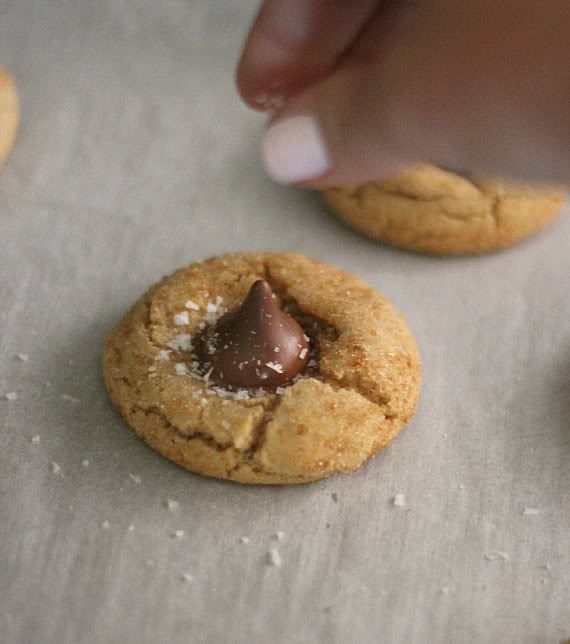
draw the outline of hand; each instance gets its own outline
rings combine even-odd
[[[238,71],[238,87],[244,99],[252,106],[274,112],[262,140],[262,154],[267,171],[276,181],[317,186],[361,183],[367,180],[389,176],[416,162],[431,162],[445,168],[524,179],[570,182],[570,1],[548,0],[539,3],[525,0],[423,0],[412,2],[392,0],[265,0],[248,37]]]

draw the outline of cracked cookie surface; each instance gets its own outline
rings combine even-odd
[[[394,179],[378,182],[371,182],[355,188],[345,187],[327,189],[323,192],[325,200],[346,223],[367,236],[398,247],[435,254],[465,254],[478,253],[509,247],[540,230],[554,217],[565,200],[563,188],[549,187],[540,188],[498,181],[473,180],[429,165],[421,165]]]
[[[108,337],[104,357],[105,382],[114,404],[136,434],[164,456],[199,474],[247,483],[287,484],[309,482],[340,472],[350,472],[383,448],[414,414],[419,392],[420,368],[416,344],[402,317],[385,298],[353,276],[329,265],[292,253],[241,254],[217,257],[185,267],[149,289]],[[282,305],[303,325],[317,349],[316,364],[301,379],[277,393],[258,391],[240,397],[223,395],[188,371],[191,339],[202,333],[205,319],[220,301],[229,310],[241,303],[254,282],[260,278],[268,280]]]
[[[14,79],[4,68],[0,67],[0,163],[4,161],[14,144],[19,123],[19,104]]]

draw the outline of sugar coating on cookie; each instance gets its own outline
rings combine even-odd
[[[183,268],[151,288],[131,309],[108,338],[104,358],[105,381],[113,402],[136,434],[166,457],[196,473],[248,483],[288,484],[313,481],[336,473],[351,471],[382,449],[408,421],[416,409],[419,390],[420,370],[417,346],[402,317],[385,298],[353,276],[334,267],[298,254],[244,253],[218,257]],[[196,343],[223,314],[239,307],[257,280],[267,280],[282,308],[297,320],[309,336],[312,354],[303,372],[290,383],[269,390],[224,388],[211,381],[211,373],[205,372],[196,354]],[[177,314],[188,311],[188,323],[180,326]],[[185,307],[189,300],[197,306]]]
[[[384,181],[370,182],[357,187],[343,187],[327,189],[323,192],[325,200],[343,221],[367,236],[398,247],[435,254],[468,254],[496,250],[511,246],[540,230],[555,216],[565,199],[564,189],[555,187],[536,187],[499,181],[470,179],[429,165],[421,165],[398,177]]]
[[[13,146],[18,128],[20,119],[19,112],[19,103],[14,80],[10,74],[4,68],[0,67],[0,164],[4,161]]]

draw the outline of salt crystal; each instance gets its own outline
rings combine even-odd
[[[249,394],[247,390],[243,389],[239,389],[241,390],[238,390],[235,396],[236,399],[240,400],[240,399],[244,400],[249,398]]]
[[[399,494],[396,494],[393,500],[393,505],[399,507],[401,507],[405,505],[405,495],[401,493],[397,493]]]
[[[33,436],[30,438],[31,443],[38,444],[41,442],[41,436],[37,434]]]
[[[216,306],[219,307],[220,307],[223,302],[223,297],[219,296],[217,296],[216,299]]]
[[[83,467],[87,468],[89,465],[90,464],[88,459],[83,459],[81,463]]]
[[[283,542],[285,538],[285,534],[283,531],[279,531],[273,535],[273,539],[280,542]]]
[[[285,388],[281,387],[277,387],[276,390],[276,394],[281,395],[285,394],[286,390]]]
[[[178,326],[187,325],[189,324],[189,316],[188,311],[181,311],[183,312],[176,313],[174,316],[174,324]]]
[[[66,393],[62,394],[61,395],[61,399],[68,402],[74,403],[76,404],[80,402],[81,401],[77,398],[68,394],[64,394]]]
[[[183,363],[177,363],[173,366],[175,367],[175,371],[178,376],[181,376],[188,375],[189,372],[187,366]]]
[[[178,351],[192,351],[192,336],[189,334],[179,334],[166,343],[171,349]]]
[[[241,536],[239,540],[241,544],[248,544],[250,541],[249,537],[245,536]]]
[[[307,363],[308,368],[309,367],[315,367],[317,364],[316,360],[312,359]]]
[[[209,314],[216,313],[218,310],[218,306],[214,304],[210,303],[207,303],[206,309],[207,313],[211,313]]]
[[[538,515],[539,511],[537,510],[539,509],[526,507],[522,510],[522,514],[525,515]]]
[[[194,577],[190,574],[188,573],[184,573],[181,575],[182,581],[186,582],[190,582],[193,581]]]
[[[303,336],[306,342],[309,342],[310,340],[309,335],[308,337],[305,333]]]
[[[55,462],[51,462],[50,464],[51,470],[53,474],[57,475],[61,474],[61,468],[59,464]]]
[[[179,508],[180,503],[176,501],[171,499],[167,499],[165,503],[165,504],[169,511],[173,511]]]
[[[135,528],[136,527],[132,524],[131,523],[128,527],[128,532],[134,532]]]
[[[101,527],[104,529],[108,529],[110,526],[110,522],[108,520],[104,520],[101,524]]]
[[[140,476],[135,474],[129,473],[128,475],[134,483],[139,484],[141,483],[141,478]]]
[[[499,551],[493,551],[485,554],[484,557],[487,561],[504,560],[508,560],[509,558],[509,554],[505,552]]]
[[[199,305],[191,300],[189,300],[185,303],[185,307],[189,309],[197,311],[200,309]]]
[[[279,364],[280,363],[267,362],[266,365],[269,368],[281,374],[283,373],[283,365]]]
[[[159,350],[158,357],[158,359],[164,362],[166,362],[169,360],[169,356],[171,352],[170,350]]]
[[[178,529],[180,530],[177,530],[171,534],[171,537],[178,539],[182,539],[184,536],[185,535],[184,530]]]
[[[5,393],[4,396],[6,400],[13,401],[18,399],[18,394],[15,392],[7,392],[9,393]]]
[[[29,360],[29,355],[25,353],[18,353],[16,357],[17,357],[17,359],[23,362],[28,362]]]
[[[276,353],[280,351],[280,347],[276,346],[274,348],[274,352],[276,352]]]
[[[282,564],[281,556],[277,548],[271,548],[267,554],[267,561],[268,565],[271,565],[277,568],[280,568]]]
[[[155,372],[157,368],[157,367],[153,365],[149,367],[148,368],[148,372],[151,373]]]
[[[303,348],[299,354],[299,358],[302,360],[304,360],[308,352],[308,350],[307,348]]]
[[[149,560],[146,560],[145,565],[148,567],[153,567],[155,565],[155,561],[151,559],[147,559]]]

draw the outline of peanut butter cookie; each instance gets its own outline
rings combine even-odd
[[[334,267],[298,254],[246,253],[221,256],[183,268],[150,288],[126,315],[107,340],[104,357],[104,376],[112,401],[136,434],[164,456],[199,474],[246,483],[285,484],[310,482],[336,473],[352,471],[383,448],[413,416],[419,395],[420,367],[416,344],[402,317],[386,299],[354,277]]]
[[[19,104],[14,80],[10,74],[4,69],[0,67],[0,163],[3,162],[10,151],[14,143],[19,123]]]
[[[324,190],[324,199],[346,223],[367,236],[397,247],[435,254],[473,254],[509,247],[540,230],[554,217],[564,201],[564,190],[553,187],[540,188],[500,181],[473,180],[429,165],[422,165],[412,169],[407,173],[394,179],[368,183],[355,188],[343,187]]]

